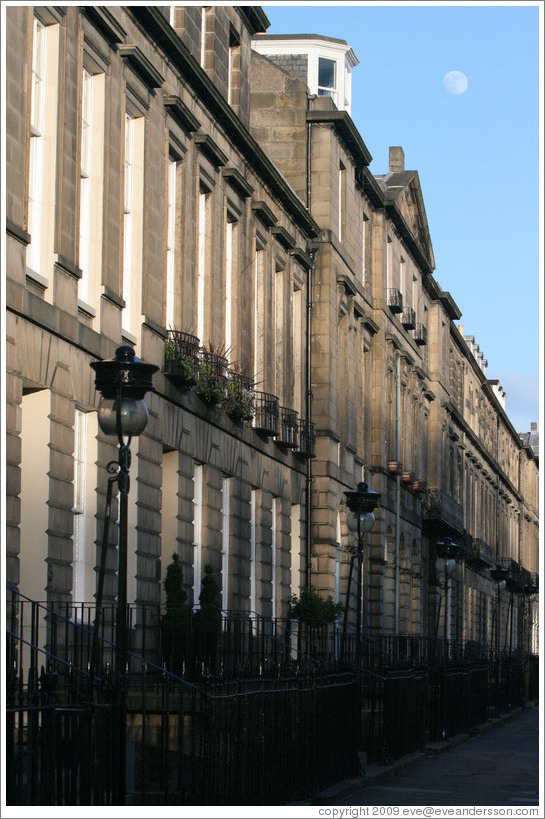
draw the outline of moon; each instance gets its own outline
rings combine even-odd
[[[450,94],[457,95],[463,94],[467,90],[468,82],[466,75],[462,72],[457,70],[453,70],[446,73],[443,79],[444,84],[446,89]]]

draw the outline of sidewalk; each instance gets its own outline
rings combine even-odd
[[[397,776],[401,770],[415,764],[423,759],[443,753],[459,745],[472,737],[482,734],[502,726],[519,716],[527,710],[538,705],[530,705],[527,709],[517,708],[496,718],[492,718],[472,729],[470,733],[461,733],[448,740],[428,743],[425,747],[413,753],[394,761],[391,766],[368,765],[363,768],[361,776],[343,780],[317,794],[309,800],[292,804],[297,805],[332,805],[339,804],[339,800],[348,798],[351,794],[368,788],[380,782],[386,781]]]

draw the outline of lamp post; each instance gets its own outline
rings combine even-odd
[[[101,612],[107,540],[110,512],[112,484],[117,483],[119,494],[119,529],[117,607],[115,651],[115,680],[117,696],[116,701],[118,721],[114,740],[117,744],[114,763],[118,768],[115,780],[116,794],[116,804],[125,804],[125,736],[126,730],[125,697],[125,681],[127,657],[127,539],[128,499],[130,484],[129,474],[131,459],[130,447],[131,439],[144,431],[148,420],[148,410],[143,398],[146,393],[154,389],[152,377],[159,367],[152,364],[147,364],[135,357],[133,348],[128,345],[118,347],[114,359],[93,362],[89,365],[95,372],[95,388],[101,395],[98,411],[98,424],[104,435],[117,437],[119,448],[117,462],[111,461],[106,468],[110,474],[104,527],[91,660],[91,682],[94,674]]]
[[[496,604],[495,643],[496,685],[496,708],[498,715],[500,712],[500,697],[501,675],[500,648],[501,643],[500,639],[501,625],[501,591],[506,588],[507,583],[508,571],[505,567],[498,564],[495,569],[490,569],[490,573],[492,580],[496,583],[497,597]]]
[[[449,580],[450,574],[456,563],[456,559],[462,548],[451,539],[447,537],[442,541],[436,542],[436,568],[438,572],[444,572],[444,582],[439,581],[440,590],[445,592],[445,605],[443,635],[444,641],[445,661],[448,657],[448,629],[449,607]],[[437,612],[436,631],[436,643],[438,638],[441,609],[442,594],[441,593]]]
[[[361,656],[362,610],[363,551],[364,534],[370,532],[375,522],[373,511],[379,504],[381,494],[369,489],[367,482],[360,482],[355,490],[345,491],[346,504],[352,515],[347,516],[347,525],[350,531],[357,532],[357,546],[351,549],[351,558],[348,581],[346,602],[341,643],[341,659],[344,655],[344,650],[347,620],[354,560],[357,559],[358,564],[357,583],[356,634],[356,664],[359,668]]]

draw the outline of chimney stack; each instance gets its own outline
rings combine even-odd
[[[532,432],[536,432],[537,430],[537,422],[531,422],[531,430]]]
[[[389,147],[389,172],[392,173],[403,172],[405,169],[405,160],[403,148],[399,146]]]

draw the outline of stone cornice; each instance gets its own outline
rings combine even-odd
[[[221,127],[248,164],[267,186],[302,230],[312,237],[319,235],[319,227],[307,211],[303,203],[241,121],[166,20],[158,8],[147,6],[130,6],[126,9],[141,26],[147,37],[151,37],[163,51],[173,65],[206,107],[217,125]]]
[[[347,148],[358,166],[367,166],[372,162],[372,157],[352,119],[346,110],[339,111],[335,110],[323,111],[318,110],[307,112],[307,122],[311,123],[330,124],[333,126],[336,132]]]

